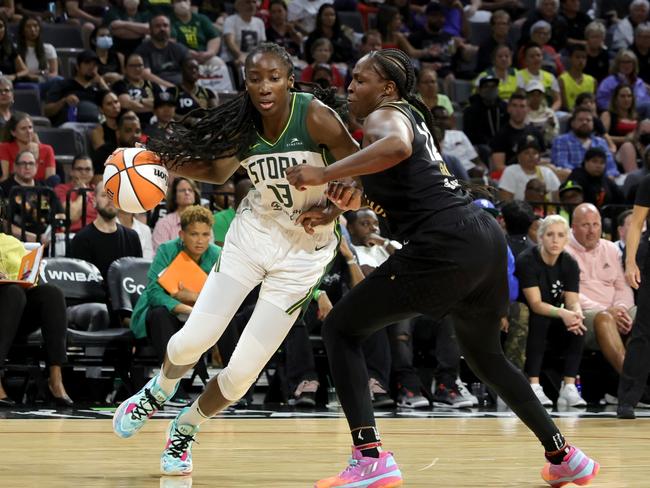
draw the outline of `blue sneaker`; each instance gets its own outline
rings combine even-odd
[[[167,430],[167,440],[164,451],[161,455],[160,465],[162,474],[170,476],[187,475],[191,473],[193,468],[191,448],[196,435],[199,431],[199,426],[195,426],[187,424],[179,424],[179,419],[190,407],[186,407],[180,411],[176,417],[170,424]]]
[[[120,404],[116,410],[113,417],[113,428],[116,435],[122,438],[127,438],[132,436],[140,430],[148,419],[156,413],[171,396],[173,396],[178,387],[178,383],[173,393],[167,397],[157,383],[158,375],[156,375],[138,392]]]

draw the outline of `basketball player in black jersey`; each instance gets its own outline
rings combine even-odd
[[[327,318],[323,328],[323,335],[336,388],[350,427],[354,446],[351,464],[338,475],[318,481],[315,488],[350,487],[392,488],[402,485],[401,473],[391,453],[382,450],[367,386],[369,380],[360,346],[365,337],[390,324],[418,314],[439,318],[449,314],[453,316],[457,338],[468,363],[476,374],[497,393],[536,435],[545,448],[547,461],[541,475],[552,487],[570,483],[585,484],[598,473],[599,465],[576,448],[568,444],[534,394],[527,380],[504,356],[499,341],[500,318],[506,315],[508,300],[506,241],[495,219],[473,205],[469,195],[444,165],[431,134],[431,113],[414,93],[415,76],[409,58],[399,50],[388,49],[369,53],[356,64],[348,91],[349,110],[364,122],[364,149],[325,168],[316,168],[300,165],[286,170],[289,181],[298,188],[360,176],[367,203],[378,214],[386,218],[393,238],[406,244],[339,301]],[[332,184],[328,195],[332,201],[347,209],[361,206],[360,191],[344,184]]]

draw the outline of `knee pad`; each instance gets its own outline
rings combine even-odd
[[[167,347],[167,356],[170,362],[175,365],[187,365],[196,363],[200,358],[204,352],[214,345],[222,334],[229,322],[229,318],[197,311],[194,311],[189,319],[183,327],[170,338]]]
[[[227,399],[234,402],[241,398],[253,384],[268,361],[268,353],[261,343],[254,341],[248,341],[245,350],[239,349],[234,352],[227,366],[219,374],[217,379],[223,396]]]

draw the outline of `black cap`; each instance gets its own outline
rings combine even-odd
[[[435,13],[443,13],[443,9],[441,5],[436,1],[431,1],[427,6],[425,11],[426,15],[429,15]]]
[[[479,82],[479,88],[483,86],[484,84],[489,83],[494,83],[498,85],[500,80],[496,77],[488,74],[480,79]]]
[[[177,102],[177,97],[175,91],[169,91],[165,90],[154,93],[154,109],[164,105],[176,106]]]
[[[98,56],[94,51],[90,50],[82,50],[77,56],[77,63],[78,65],[84,62],[95,61],[95,62],[99,62],[99,58]]]
[[[541,151],[540,145],[536,137],[532,134],[528,134],[523,136],[517,141],[516,148],[516,154],[518,154],[525,150],[530,149],[534,149],[539,152]]]
[[[570,191],[578,191],[583,194],[583,188],[579,184],[572,180],[566,180],[559,188],[559,195],[561,195],[565,192]]]
[[[592,159],[596,157],[599,157],[606,161],[607,157],[605,150],[599,147],[591,147],[585,152],[584,161],[586,161]]]

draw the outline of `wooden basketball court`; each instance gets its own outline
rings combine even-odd
[[[349,438],[343,419],[239,419],[219,418],[206,423],[194,448],[194,472],[192,478],[161,478],[158,472],[158,462],[168,420],[153,420],[134,438],[123,440],[113,434],[110,420],[56,419],[0,419],[0,486],[15,488],[29,487],[176,488],[202,487],[225,488],[310,488],[316,479],[330,475],[343,468],[349,453]],[[543,462],[541,446],[517,418],[461,418],[416,418],[379,420],[379,427],[387,447],[393,450],[404,475],[406,487],[546,487],[539,475]],[[614,418],[576,418],[556,419],[565,435],[601,463],[601,471],[590,487],[650,487],[650,420],[621,421]]]

